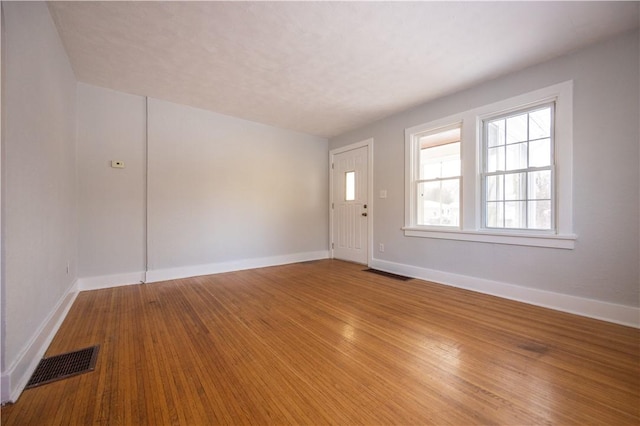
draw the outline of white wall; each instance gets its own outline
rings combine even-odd
[[[147,254],[153,280],[326,257],[328,253],[328,187],[327,140],[152,99],[148,123],[146,98],[78,83],[44,2],[2,3],[2,300],[1,401],[16,400],[74,300],[77,290],[135,283],[143,279]],[[147,219],[147,123],[151,155],[148,177],[149,214]],[[111,169],[110,160],[124,160],[125,169]]]
[[[328,189],[327,140],[164,101],[149,99],[149,266],[151,270],[164,270],[193,265],[212,265],[212,271],[218,264],[255,259],[305,255],[309,257],[326,256],[328,245],[328,220],[327,215]]]
[[[381,265],[396,266],[405,271],[459,282],[476,280],[475,288],[489,291],[489,287],[504,284],[551,292],[548,297],[558,293],[625,306],[638,307],[640,297],[638,216],[639,212],[639,52],[638,33],[634,32],[432,102],[331,139],[330,149],[373,137],[375,141],[374,195],[384,188],[388,191],[388,199],[374,199],[374,248],[384,242],[385,253],[374,252]],[[574,79],[574,230],[578,237],[575,250],[565,250],[407,237],[401,231],[404,221],[404,129],[571,79]],[[630,310],[637,319],[637,311]]]
[[[78,115],[77,122],[78,136],[77,153],[79,236],[78,245],[79,255],[78,276],[89,277],[140,272],[145,268],[145,168],[146,111],[145,98],[78,83]],[[125,161],[125,169],[111,168],[111,160]]]
[[[327,140],[155,99],[148,99],[148,242],[145,241],[146,98],[79,83],[78,97],[79,276],[79,289],[136,283],[144,279],[145,247],[148,243],[148,281],[152,281],[324,257],[328,256],[328,219],[326,213],[328,194]],[[110,168],[110,160],[125,161],[126,169]]]
[[[63,309],[71,304],[71,290],[75,280],[77,257],[75,156],[76,79],[45,3],[2,2],[4,20],[2,41],[3,67],[2,113],[3,117],[2,199],[3,269],[2,399],[15,392],[30,371],[29,366],[47,347],[46,337],[53,324],[64,316]]]

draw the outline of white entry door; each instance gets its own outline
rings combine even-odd
[[[332,239],[332,253],[334,258],[365,264],[368,262],[368,221],[370,220],[368,204],[368,145],[353,149],[332,155]]]

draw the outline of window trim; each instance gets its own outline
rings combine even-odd
[[[488,232],[501,231],[521,232],[526,235],[533,232],[551,234],[556,234],[557,200],[555,186],[555,170],[556,166],[555,153],[555,111],[557,104],[556,100],[549,102],[545,101],[522,108],[518,108],[505,112],[485,117],[480,120],[482,138],[478,143],[481,157],[479,174],[480,172],[481,222],[480,227]],[[526,173],[532,171],[540,171],[543,170],[549,170],[551,174],[551,181],[552,183],[550,199],[552,208],[551,225],[550,229],[521,228],[493,227],[488,226],[487,209],[488,206],[486,181],[489,176],[505,176],[510,173]],[[542,167],[528,167],[517,170],[506,170],[490,172],[486,171],[488,167],[487,163],[488,141],[486,122],[508,118],[526,113],[528,114],[536,110],[546,106],[550,107],[551,120],[552,124],[551,133],[549,137],[550,141],[550,148],[552,152],[550,165]]]
[[[424,182],[432,182],[457,179],[459,187],[459,198],[458,202],[460,207],[458,225],[419,225],[431,227],[435,229],[461,229],[462,223],[462,169],[459,175],[445,178],[427,179],[421,179],[420,174],[420,152],[422,148],[420,140],[423,137],[433,135],[455,129],[460,129],[461,134],[460,141],[453,142],[449,142],[433,146],[428,148],[445,145],[453,143],[460,143],[460,157],[462,153],[462,121],[441,127],[421,132],[416,132],[412,134],[412,144],[411,149],[415,150],[413,153],[415,156],[413,163],[413,170],[411,178],[411,187],[413,202],[411,214],[412,223],[417,223],[418,216],[417,207],[417,200],[418,186]]]
[[[574,248],[577,237],[573,232],[573,196],[572,191],[573,157],[573,80],[563,82],[486,105],[464,112],[405,129],[405,224],[402,228],[405,236],[528,246],[570,249]],[[483,120],[549,102],[555,102],[555,134],[554,141],[555,169],[555,230],[522,230],[483,228],[481,171],[482,167]],[[412,153],[415,146],[416,135],[455,125],[461,122],[461,140],[462,182],[460,228],[425,226],[416,225],[415,216],[416,201],[412,194],[413,184],[412,179],[415,174],[415,158]]]

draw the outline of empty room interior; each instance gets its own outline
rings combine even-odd
[[[166,424],[569,424],[636,425],[640,423],[640,2],[203,2],[1,1],[1,316],[0,387],[3,425]],[[69,368],[63,360],[80,359]]]

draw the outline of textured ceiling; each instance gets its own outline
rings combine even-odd
[[[267,124],[325,137],[330,137],[424,102],[545,60],[638,26],[638,2],[301,2],[53,2],[48,4],[79,81],[121,91],[163,99]]]

